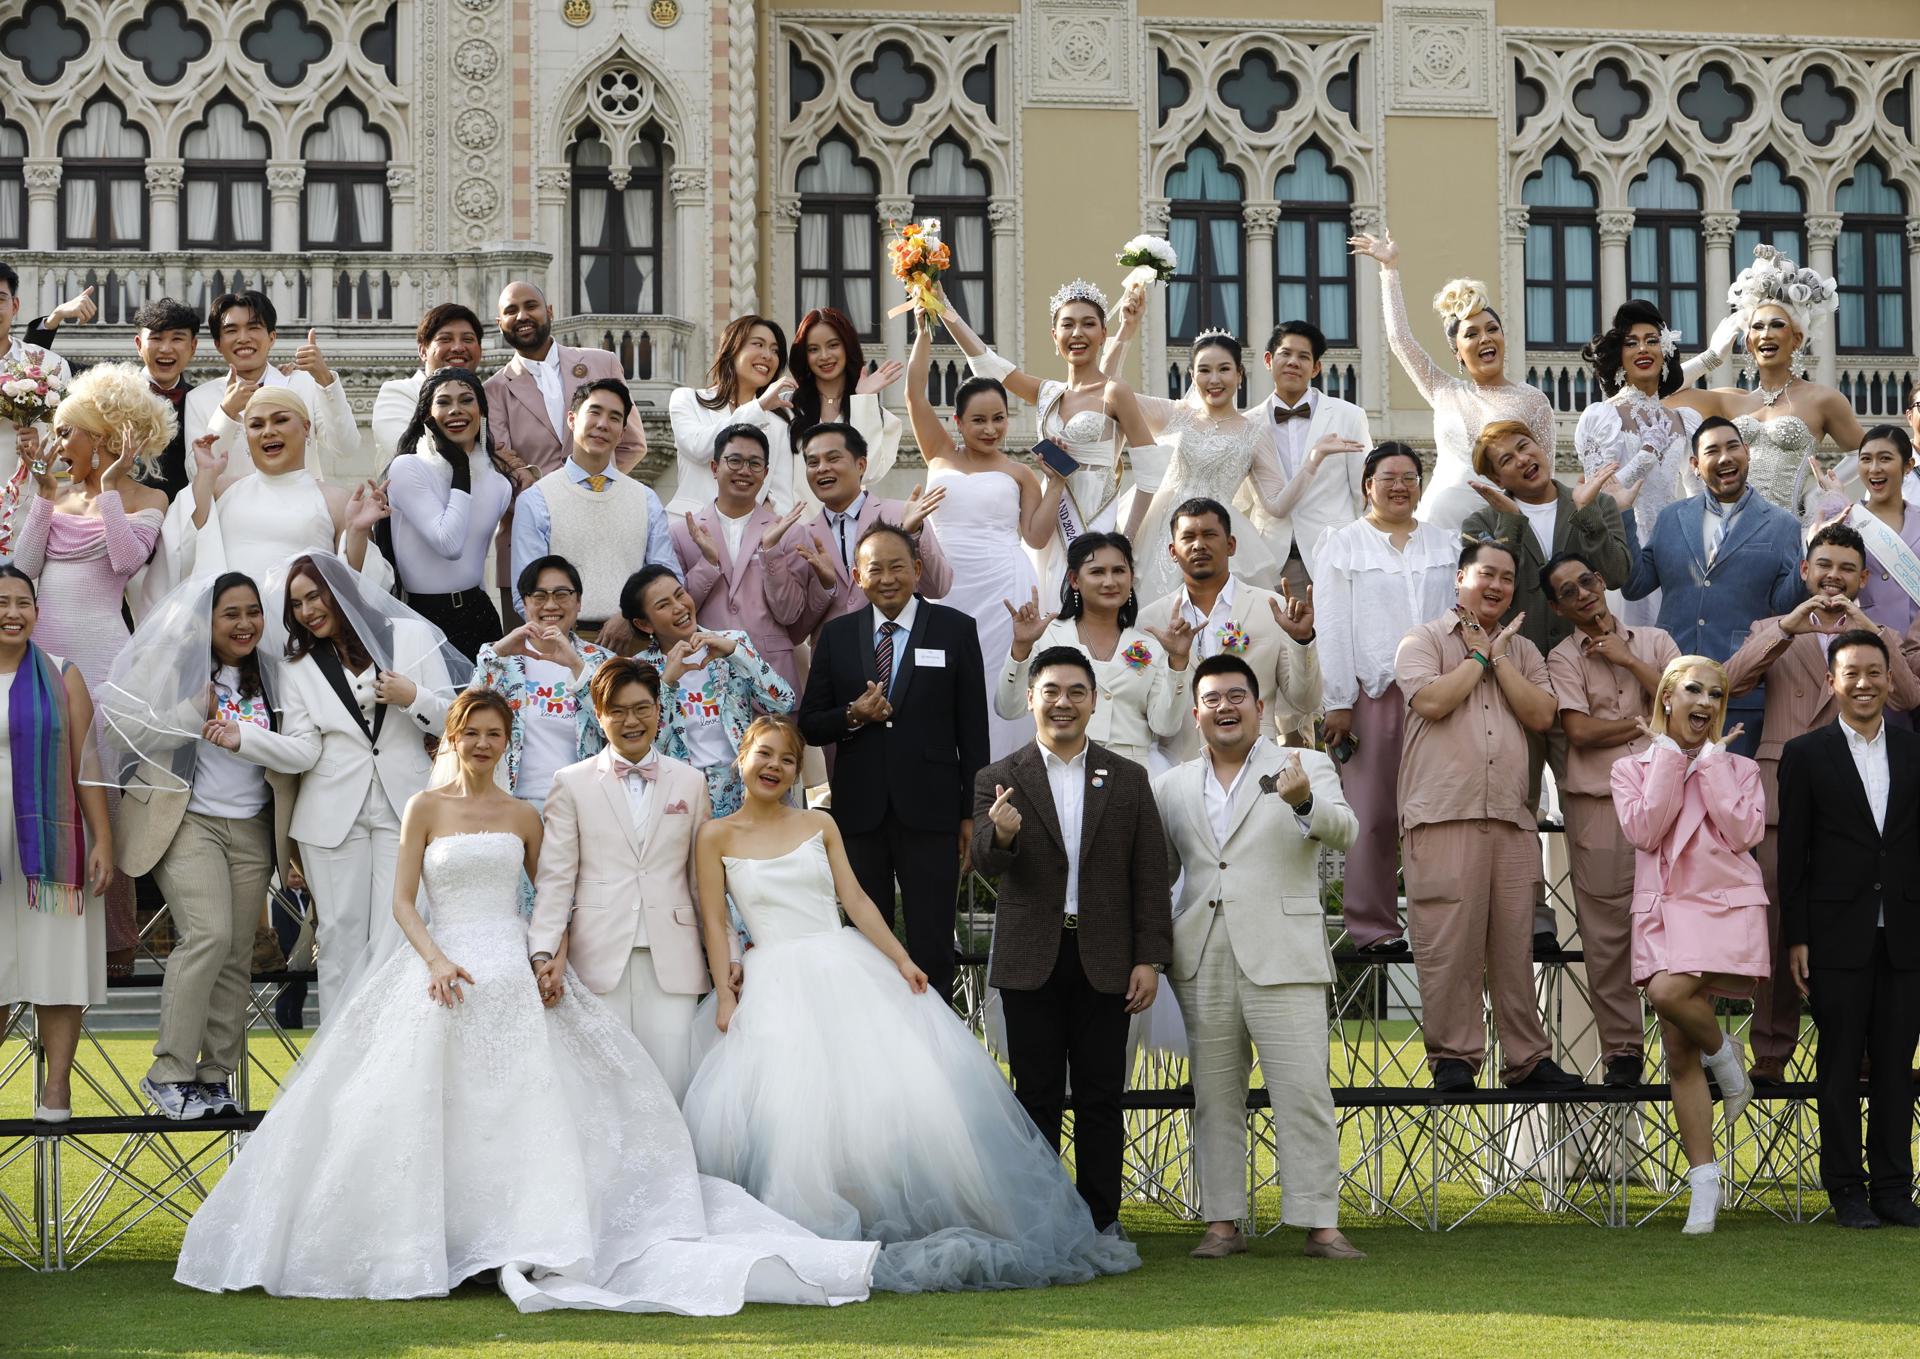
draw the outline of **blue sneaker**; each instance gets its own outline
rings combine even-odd
[[[241,1110],[226,1081],[199,1083],[196,1088],[199,1100],[203,1103],[209,1113],[216,1116],[224,1114],[239,1114]]]
[[[191,1082],[157,1082],[148,1076],[141,1079],[140,1090],[152,1102],[163,1117],[176,1121],[193,1121],[205,1116],[209,1111],[196,1084]]]

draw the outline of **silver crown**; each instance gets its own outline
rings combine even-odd
[[[1099,307],[1103,314],[1108,310],[1108,298],[1096,285],[1081,278],[1075,278],[1056,291],[1049,299],[1049,313],[1054,316],[1067,303],[1077,301],[1090,302]]]
[[[1194,337],[1190,348],[1197,349],[1205,341],[1212,339],[1224,339],[1233,343],[1237,346],[1239,342],[1238,337],[1229,330],[1222,328],[1209,328],[1198,332]]]

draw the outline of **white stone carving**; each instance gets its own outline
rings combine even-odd
[[[1498,99],[1494,83],[1492,3],[1417,4],[1394,1],[1389,6],[1386,28],[1389,57],[1388,103],[1393,112],[1486,116],[1494,113]]]
[[[1042,106],[1135,106],[1142,90],[1135,4],[1130,0],[1023,0],[1022,26],[1026,35],[1026,103]]]

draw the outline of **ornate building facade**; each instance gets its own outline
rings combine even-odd
[[[103,318],[61,342],[80,360],[126,353],[131,310],[161,292],[198,302],[243,283],[273,295],[288,335],[312,328],[343,361],[363,411],[380,380],[413,368],[412,323],[428,304],[457,297],[486,315],[507,278],[541,278],[557,308],[561,338],[619,351],[639,400],[660,409],[671,386],[700,380],[719,324],[745,310],[792,322],[810,305],[840,305],[864,332],[870,357],[904,357],[908,336],[883,259],[887,222],[938,215],[958,257],[948,292],[1001,351],[1044,368],[1051,361],[1041,298],[1074,274],[1117,284],[1113,253],[1136,230],[1170,236],[1183,272],[1161,292],[1131,375],[1152,392],[1178,391],[1192,334],[1222,324],[1259,343],[1276,320],[1307,315],[1333,342],[1325,382],[1375,411],[1375,431],[1426,441],[1431,422],[1383,345],[1375,271],[1345,255],[1347,234],[1392,225],[1421,335],[1443,343],[1417,302],[1453,273],[1483,276],[1502,300],[1514,363],[1571,417],[1590,397],[1575,352],[1624,297],[1653,296],[1693,344],[1719,319],[1727,283],[1757,240],[1772,241],[1842,283],[1843,309],[1818,348],[1815,375],[1841,386],[1864,413],[1890,414],[1905,402],[1920,325],[1920,9],[1908,0],[1862,0],[1818,14],[1784,0],[1632,12],[1633,32],[1595,29],[1592,7],[1558,0],[959,0],[931,12],[856,0],[203,0],[5,0],[0,3],[0,249],[21,273],[28,310],[94,283]],[[1751,33],[1694,31],[1710,7]],[[934,382],[948,392],[960,369],[947,349]]]

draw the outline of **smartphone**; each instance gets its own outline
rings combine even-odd
[[[1357,737],[1349,733],[1329,748],[1328,752],[1335,761],[1343,765],[1351,760],[1357,752],[1358,746]]]
[[[1080,469],[1081,464],[1054,441],[1043,439],[1033,447],[1032,451],[1035,457],[1047,468],[1063,478]]]

